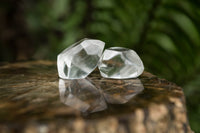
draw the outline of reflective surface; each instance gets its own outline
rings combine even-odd
[[[48,132],[57,133],[55,132],[80,133],[101,133],[105,131],[109,133],[160,133],[160,131],[172,133],[183,132],[191,133],[187,118],[184,94],[181,87],[179,87],[175,84],[164,79],[161,79],[147,72],[145,72],[139,77],[140,81],[136,79],[116,80],[105,79],[100,76],[99,71],[95,71],[90,74],[88,78],[93,83],[84,80],[80,82],[71,83],[71,88],[76,85],[83,87],[82,83],[90,87],[82,90],[78,89],[73,90],[67,87],[68,83],[62,82],[60,83],[61,87],[60,92],[58,87],[59,83],[56,66],[55,62],[45,61],[32,61],[9,64],[0,65],[0,132],[11,133],[15,132],[24,133],[32,132],[36,133],[40,130],[44,129]],[[103,94],[104,100],[107,104],[107,108],[103,110],[104,106],[99,106],[98,102],[102,101],[101,97],[99,93]],[[145,89],[133,97],[134,93],[131,86],[138,88],[138,90],[142,90],[141,82]],[[84,115],[80,110],[84,110],[88,113],[98,109],[98,107],[103,107],[101,111],[90,113],[88,115]],[[78,106],[78,103],[75,107],[68,103],[74,100],[74,105],[77,101],[87,106]],[[92,87],[96,91],[90,91]],[[101,88],[98,92],[96,88]],[[67,105],[63,103],[67,101]],[[111,103],[118,103],[116,104],[109,104]],[[139,92],[136,89],[135,92]]]
[[[126,103],[130,100],[136,95],[143,91],[144,88],[142,83],[141,83],[140,79],[136,78],[138,79],[131,79],[135,82],[134,83],[130,83],[126,81],[128,80],[114,80],[117,84],[113,84],[113,80],[108,79],[106,86],[104,85],[100,85],[102,86],[103,94],[107,102],[113,104],[122,104]]]
[[[95,87],[91,82],[86,79],[68,80],[59,79],[59,85],[60,99],[63,103],[84,113],[88,113],[97,112],[106,109],[107,107],[106,103],[103,96],[98,88]]]
[[[59,88],[60,98],[61,102],[84,113],[91,113],[101,111],[106,109],[107,105],[105,101],[106,100],[108,104],[122,104],[126,103],[139,93],[144,89],[143,85],[139,79],[133,79],[134,83],[134,84],[130,83],[125,80],[108,80],[107,82],[107,86],[106,86],[100,82],[96,86],[92,81],[92,80],[87,79],[83,79],[69,80],[59,79]],[[113,84],[113,81],[117,83],[118,84]]]

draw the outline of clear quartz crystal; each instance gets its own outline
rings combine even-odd
[[[110,48],[105,50],[102,56],[98,65],[100,72],[102,77],[106,78],[121,79],[135,78],[142,74],[144,70],[143,62],[142,62],[140,58],[135,51],[132,50],[127,48],[119,47],[112,47]]]
[[[78,110],[79,110],[84,113],[91,113],[101,111],[106,109],[107,107],[107,105],[102,94],[99,89],[94,86],[89,80],[85,79],[68,80],[60,79],[59,82],[59,86],[60,98],[61,102]]]
[[[84,39],[72,45],[60,53],[57,57],[57,64],[59,77],[65,79],[79,79],[87,77],[97,66],[99,60],[102,54],[105,44],[105,43],[99,40],[89,39]]]

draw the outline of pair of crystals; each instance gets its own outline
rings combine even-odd
[[[84,39],[77,42],[66,49],[59,54],[57,58],[57,62],[59,77],[65,79],[80,79],[85,78],[98,66],[101,76],[105,78],[122,79],[135,78],[142,74],[144,67],[142,62],[140,58],[135,51],[132,50],[127,48],[119,47],[112,47],[107,49],[103,52],[105,44],[105,43],[99,40],[91,39]]]

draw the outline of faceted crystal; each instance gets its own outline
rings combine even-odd
[[[129,101],[135,96],[144,90],[143,84],[141,83],[140,79],[136,78],[138,79],[132,79],[130,83],[130,80],[115,80],[114,83],[112,79],[110,79],[106,80],[106,83],[100,85],[103,92],[104,97],[108,103],[115,104],[123,104],[128,102]]]
[[[105,43],[99,40],[89,39],[84,39],[74,44],[63,51],[58,55],[57,60],[58,73],[60,78],[67,79],[78,79],[87,77],[96,67],[101,56],[105,45]]]
[[[136,52],[130,49],[119,47],[112,47],[110,48],[105,50],[102,56],[98,65],[101,75],[106,78],[121,79],[135,78],[142,74],[143,70],[144,72],[144,67],[142,62],[139,56],[138,56]]]
[[[99,90],[99,89],[94,86],[89,80],[85,79],[70,80],[66,80],[60,79],[59,82],[59,86],[60,98],[61,102],[78,110],[79,110],[84,113],[91,113],[101,111],[106,109],[107,107],[107,105],[102,94]]]

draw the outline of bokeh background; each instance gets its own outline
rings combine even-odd
[[[165,78],[183,87],[186,96],[189,119],[192,129],[197,132],[200,132],[200,45],[200,0],[1,0],[0,7],[0,62],[10,62],[41,59],[55,60],[58,53],[73,43],[85,37],[99,39],[106,42],[106,47],[117,46],[127,47],[135,50],[141,57],[145,65],[145,69],[162,78]]]

